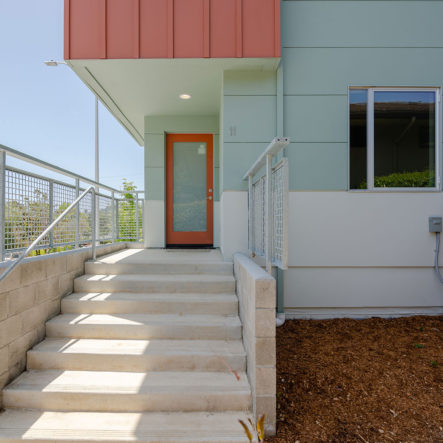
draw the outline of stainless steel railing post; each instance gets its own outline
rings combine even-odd
[[[250,255],[251,257],[253,253],[253,216],[254,212],[253,203],[253,176],[249,174],[248,179],[248,247]]]
[[[135,209],[136,227],[136,240],[138,243],[139,239],[139,211],[138,202],[139,202],[138,198],[138,194],[136,191],[136,202]]]
[[[272,237],[272,155],[268,154],[266,157],[266,178],[265,201],[265,219],[266,223],[265,234],[265,251],[266,269],[269,274],[273,273],[272,272],[271,255],[272,240],[271,235]]]
[[[92,260],[96,260],[96,248],[97,228],[97,219],[96,221],[97,211],[96,193],[95,189],[92,189],[92,196],[91,200],[92,208]]]
[[[75,211],[75,248],[78,249],[80,245],[80,204],[76,206]],[[77,199],[80,194],[80,182],[78,178],[75,181],[76,197]]]
[[[49,224],[51,224],[53,220],[54,202],[54,182],[53,180],[49,180]],[[53,237],[53,232],[52,230],[49,234],[49,249],[52,249],[54,244]]]
[[[1,150],[0,153],[0,261],[4,261],[5,257],[6,242],[5,227],[5,221],[6,199],[6,155],[5,151]]]
[[[116,221],[116,213],[115,202],[116,202],[115,198],[115,194],[116,193],[112,192],[112,202],[111,206],[112,230],[112,243],[114,243],[116,239],[115,231]]]

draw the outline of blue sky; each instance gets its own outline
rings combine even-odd
[[[90,178],[94,178],[94,96],[68,66],[48,67],[42,62],[50,59],[63,60],[63,0],[0,0],[0,144],[8,146]],[[139,189],[143,189],[143,150],[105,108],[100,105],[100,182],[120,189],[123,178],[134,181]],[[8,164],[41,173],[43,171],[8,158]],[[54,174],[44,173],[50,177]]]

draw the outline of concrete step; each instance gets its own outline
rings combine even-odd
[[[216,413],[191,412],[185,413],[107,413],[85,412],[49,412],[22,410],[7,410],[0,414],[0,443],[17,443],[30,440],[34,443],[129,443],[244,443],[248,441],[241,428],[238,419],[248,420],[248,416],[239,411]]]
[[[239,373],[239,381],[232,373],[198,372],[152,372],[146,373],[124,372],[76,371],[50,370],[46,371],[26,371],[2,391],[4,408],[21,408],[59,411],[136,412],[179,412],[204,411],[208,412],[225,411],[247,411],[250,407],[251,398],[249,384],[245,373]]]
[[[158,261],[142,263],[107,263],[101,260],[85,262],[85,273],[90,274],[110,274],[114,275],[123,274],[196,274],[233,275],[233,264],[221,261],[215,262],[204,262],[198,263],[188,262],[170,261],[162,262]]]
[[[231,275],[196,274],[194,275],[141,275],[137,274],[129,275],[124,274],[120,275],[91,275],[87,274],[74,280],[74,288],[75,292],[127,292],[172,293],[231,293],[235,292],[235,278]]]
[[[112,293],[107,292],[101,293],[91,293],[74,293],[62,299],[61,305],[62,313],[72,313],[109,314],[126,313],[179,314],[193,314],[197,315],[201,314],[218,315],[236,315],[238,312],[238,300],[236,294],[172,294],[162,293],[158,294],[140,293],[126,293],[122,292]]]
[[[196,371],[205,372],[214,371],[225,372],[230,369],[239,372],[246,370],[246,359],[242,341],[238,340],[225,341],[209,340],[104,340],[83,339],[77,340],[66,338],[64,339],[46,339],[27,353],[27,365],[29,370],[59,369],[87,371],[111,371],[136,372],[159,371]]]
[[[101,339],[140,339],[145,340],[149,339],[194,340],[202,339],[207,340],[237,340],[241,338],[241,322],[237,316],[190,315],[130,314],[107,315],[97,314],[83,314],[79,315],[73,314],[63,314],[55,317],[46,323],[46,331],[47,337],[59,337]]]

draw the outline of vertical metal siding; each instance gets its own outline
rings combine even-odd
[[[237,42],[237,6],[238,0],[211,0],[210,8],[210,53],[211,57],[218,58],[231,57],[236,54]]]
[[[190,58],[280,57],[280,0],[65,0],[65,59],[141,58]]]
[[[101,59],[106,58],[106,0],[70,0],[69,19],[69,27],[70,59],[92,59]]]
[[[243,0],[243,57],[269,57],[270,54],[275,54],[275,0]]]
[[[107,38],[106,36],[107,52],[107,58],[112,59],[135,58],[139,58],[139,0],[107,0],[106,22]]]
[[[168,53],[169,41],[169,32],[172,27],[172,8],[167,4],[172,2],[172,0],[140,0],[140,58],[165,58],[169,57]]]
[[[174,0],[174,58],[200,58],[204,57],[204,4],[205,0]]]

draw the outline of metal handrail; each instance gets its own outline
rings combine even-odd
[[[77,197],[60,216],[47,227],[31,244],[18,259],[12,262],[6,270],[0,277],[0,282],[6,278],[18,264],[22,262],[26,257],[40,242],[46,236],[58,225],[71,210],[75,208],[84,197],[90,192],[93,194],[91,199],[92,205],[92,259],[96,260],[96,207],[95,188],[94,186],[90,186]]]
[[[264,151],[244,175],[242,179],[247,181],[248,177],[252,177],[260,171],[267,163],[267,159],[274,157],[291,142],[288,137],[275,137],[271,142]]]
[[[275,156],[290,143],[289,137],[275,137],[264,151],[244,175],[242,180],[248,180],[248,218],[249,236],[248,243],[252,254],[252,247],[254,234],[253,225],[253,198],[252,194],[254,182],[253,181],[255,175],[265,167],[264,175],[265,181],[264,218],[265,222],[264,255],[266,264],[266,269],[268,273],[272,274],[272,261],[271,252],[273,240],[272,211],[273,206],[272,195],[272,176],[273,168],[272,163]]]
[[[35,165],[52,171],[72,178],[80,180],[80,181],[96,187],[97,188],[104,189],[111,192],[115,192],[119,193],[122,191],[111,187],[87,178],[47,162],[40,160],[37,158],[1,144],[0,145],[0,152],[2,151],[11,156]]]
[[[0,144],[0,261],[5,260],[6,254],[14,252],[23,252],[34,236],[54,220],[62,206],[55,208],[54,204],[63,205],[68,205],[89,186],[95,186],[94,203],[96,207],[96,229],[96,241],[114,241],[123,239],[138,241],[144,237],[144,224],[139,211],[143,212],[145,190],[119,190],[95,181]],[[85,243],[91,241],[91,233],[86,234],[89,238],[85,238],[81,224],[82,204],[75,208],[74,224],[62,229],[63,232],[53,231],[47,236],[48,244],[39,244],[41,249],[51,248],[72,244],[76,248]],[[75,184],[70,184],[67,180],[50,178],[38,173],[26,171],[6,164],[7,155],[75,180]],[[119,221],[121,202],[133,200],[136,208],[120,227]],[[41,211],[32,212],[32,204],[35,200],[36,191],[42,195],[42,206]],[[22,205],[28,219],[14,217],[14,208]],[[29,227],[31,235],[22,236],[23,226]],[[125,195],[131,193],[132,199]],[[45,222],[42,217],[47,217]]]

